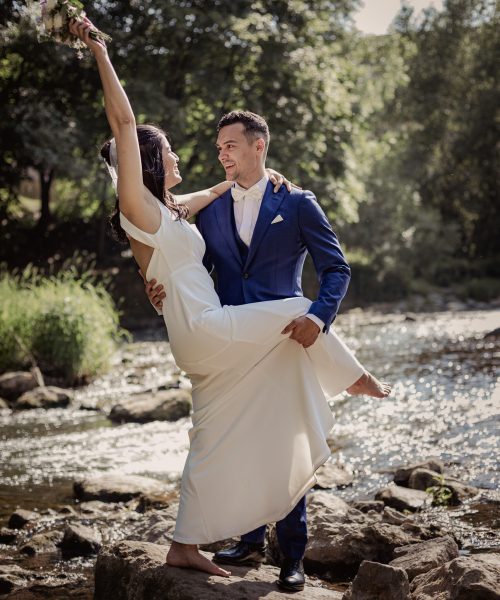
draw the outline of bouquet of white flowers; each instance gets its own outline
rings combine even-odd
[[[39,26],[39,36],[40,40],[50,40],[65,44],[77,50],[81,58],[81,49],[85,48],[85,44],[77,37],[72,34],[69,29],[71,19],[80,20],[85,17],[84,4],[78,0],[40,0],[38,6],[40,10]],[[109,42],[112,38],[106,34],[98,30],[91,30],[90,37],[98,41],[104,42]]]

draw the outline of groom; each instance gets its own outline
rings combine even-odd
[[[320,334],[327,331],[335,318],[349,283],[350,272],[335,234],[312,192],[294,189],[289,193],[283,185],[276,194],[265,172],[265,163],[270,137],[268,125],[261,116],[247,111],[232,111],[222,117],[218,125],[217,147],[219,160],[226,172],[226,179],[235,182],[232,188],[198,214],[197,225],[206,243],[205,265],[210,272],[214,268],[217,278],[217,289],[222,305],[237,305],[302,295],[301,282],[302,270],[307,251],[311,254],[320,284],[319,294],[307,314],[293,320],[282,332],[306,348],[314,343]],[[276,524],[277,537],[284,558],[278,584],[285,591],[303,590],[305,580],[302,562],[307,541],[306,505],[304,496],[288,515]],[[265,559],[265,525],[242,536],[241,541],[231,548],[217,552],[213,559],[220,563],[238,565],[258,563]],[[151,301],[160,309],[164,292],[150,283],[146,289]]]

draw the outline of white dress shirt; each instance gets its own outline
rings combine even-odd
[[[234,213],[237,231],[242,241],[249,247],[253,233],[269,178],[266,173],[264,177],[248,189],[243,188],[236,181],[233,185],[231,189],[233,200]],[[322,332],[325,323],[315,315],[309,313],[305,315],[316,324]]]
[[[233,199],[234,212],[237,231],[243,242],[249,247],[260,209],[262,201],[269,179],[266,174],[264,177],[248,189],[243,188],[236,181],[232,186],[231,191]]]

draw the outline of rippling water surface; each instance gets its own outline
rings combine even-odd
[[[393,395],[383,400],[360,397],[337,397],[332,404],[337,421],[331,435],[334,458],[355,473],[354,485],[340,492],[345,497],[371,497],[378,487],[390,480],[389,469],[430,456],[441,457],[456,475],[476,486],[492,489],[498,488],[498,476],[500,387],[499,382],[500,342],[484,340],[484,334],[500,325],[500,311],[419,314],[415,321],[404,320],[404,316],[349,313],[339,317],[336,327],[367,368],[376,374],[394,383]],[[169,353],[168,344],[160,341],[133,344],[123,349],[111,373],[76,393],[77,402],[86,405],[86,409],[37,410],[12,413],[0,410],[0,516],[5,516],[16,506],[31,507],[68,502],[71,497],[71,484],[78,476],[110,471],[173,480],[179,477],[187,451],[189,419],[166,423],[112,425],[102,412],[88,409],[97,406],[107,406],[133,392],[178,381],[183,385],[187,384],[167,360]]]

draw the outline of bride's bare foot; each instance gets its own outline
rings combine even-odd
[[[232,574],[228,571],[223,569],[208,559],[200,553],[196,545],[183,544],[173,541],[166,558],[166,563],[171,566],[190,568],[196,569],[213,575],[217,575],[225,577],[228,577]]]
[[[381,382],[368,372],[366,371],[354,384],[347,388],[347,392],[352,395],[367,395],[379,398],[386,397],[391,393],[392,385],[386,382]]]

